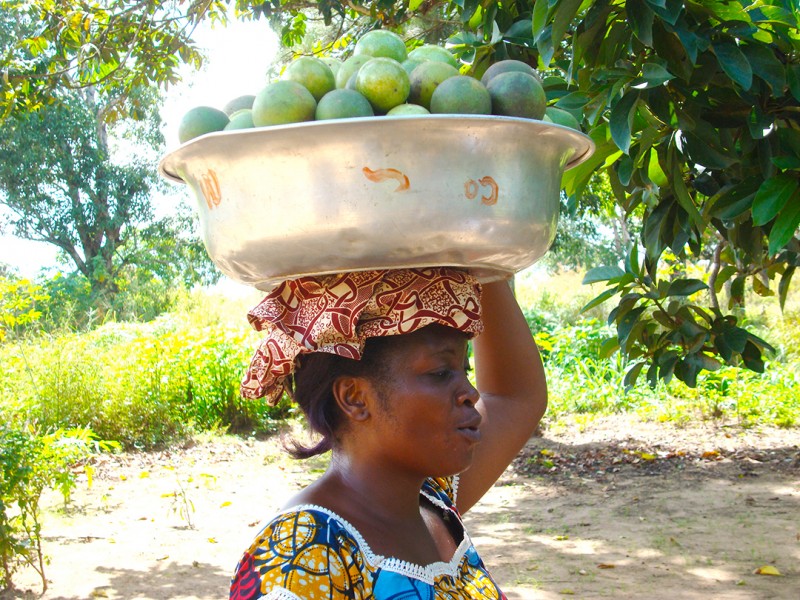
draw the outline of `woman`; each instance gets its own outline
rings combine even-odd
[[[323,477],[296,495],[262,531],[239,563],[231,588],[231,599],[295,600],[369,598],[380,600],[395,598],[503,598],[465,532],[460,516],[472,507],[496,481],[530,437],[546,407],[546,385],[541,361],[527,324],[506,281],[481,285],[465,271],[443,268],[356,273],[298,280],[280,285],[249,315],[254,326],[267,332],[242,387],[243,395],[277,400],[287,387],[322,440],[312,448],[295,447],[294,455],[306,457],[332,449],[330,465]],[[468,341],[473,335],[476,389],[468,378]]]

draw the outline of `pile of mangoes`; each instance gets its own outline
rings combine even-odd
[[[502,60],[491,65],[479,79],[460,73],[458,60],[446,48],[430,44],[423,45],[408,51],[401,37],[389,30],[377,29],[368,32],[356,41],[352,56],[343,61],[330,57],[300,56],[287,65],[280,79],[269,83],[255,95],[237,97],[221,109],[199,105],[186,113],[179,126],[179,141],[183,143],[209,132],[254,128],[319,120],[365,117],[431,114],[479,114],[543,119],[580,130],[578,122],[569,112],[548,106],[541,79],[535,69],[523,62],[515,60]]]

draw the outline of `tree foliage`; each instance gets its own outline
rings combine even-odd
[[[800,39],[798,4],[790,0],[518,0],[501,3],[495,0],[278,0],[269,3],[235,0],[233,13],[242,18],[266,17],[280,32],[284,45],[294,45],[303,39],[309,18],[318,14],[329,27],[334,44],[317,46],[320,51],[347,52],[350,34],[372,27],[386,27],[401,32],[412,43],[443,40],[461,59],[464,71],[478,75],[492,62],[509,57],[527,61],[543,73],[549,103],[574,113],[597,147],[592,159],[567,173],[564,182],[571,202],[578,203],[596,171],[605,172],[622,215],[641,215],[641,236],[630,245],[625,263],[590,272],[587,280],[608,286],[595,302],[617,299],[610,318],[619,332],[606,349],[621,348],[633,361],[628,384],[647,366],[651,381],[677,376],[691,385],[699,372],[724,362],[761,370],[766,343],[745,331],[736,313],[748,287],[763,295],[776,295],[782,307],[800,259]],[[7,85],[15,105],[30,105],[45,96],[43,76],[71,64],[78,82],[95,83],[90,75],[114,67],[112,79],[166,81],[175,74],[172,58],[163,65],[153,59],[168,47],[171,57],[197,58],[187,38],[169,34],[161,46],[149,27],[154,22],[169,32],[181,22],[224,18],[227,2],[179,3],[171,6],[181,18],[170,22],[157,2],[140,2],[142,33],[133,45],[120,46],[113,15],[128,15],[127,28],[135,28],[129,2],[110,3],[106,17],[84,24],[89,10],[73,4],[32,2],[42,23],[57,23],[56,34],[40,27],[3,59],[10,74]],[[708,277],[701,281],[667,275],[660,267],[667,250],[679,258],[708,259]],[[109,49],[126,50],[128,61],[106,59]],[[729,289],[727,304],[719,295],[725,284]],[[23,89],[35,79],[40,87]]]
[[[28,280],[5,275],[0,272],[0,342],[4,341],[9,337],[13,337],[18,331],[30,326],[42,317],[41,304],[50,299],[41,286]]]
[[[88,284],[92,304],[111,310],[136,276],[135,267],[145,267],[149,277],[158,277],[168,285],[178,281],[189,284],[213,277],[186,215],[156,219],[151,198],[161,183],[155,168],[155,155],[163,146],[157,96],[154,92],[138,92],[126,109],[125,116],[109,125],[109,114],[123,109],[115,98],[102,96],[92,87],[62,93],[57,101],[31,113],[18,113],[6,119],[0,127],[3,143],[0,147],[0,204],[6,208],[5,225],[10,232],[21,238],[45,242],[58,247]]]

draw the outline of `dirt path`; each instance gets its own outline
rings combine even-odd
[[[527,449],[466,520],[476,545],[510,600],[570,598],[735,599],[800,599],[800,430],[748,430],[700,425],[682,429],[615,418],[596,422],[587,427],[568,426],[531,440]],[[283,456],[276,442],[221,438],[173,452],[105,457],[97,463],[91,488],[84,473],[68,511],[61,510],[59,495],[48,495],[44,529],[49,589],[43,596],[16,591],[5,598],[39,597],[43,600],[72,600],[93,598],[210,600],[226,597],[228,579],[237,559],[265,519],[293,492],[319,475],[324,463],[297,464]],[[17,576],[19,588],[40,591],[33,573],[24,572]],[[757,575],[753,571],[767,565],[777,568],[781,576]]]

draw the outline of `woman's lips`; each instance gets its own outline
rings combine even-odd
[[[458,432],[468,440],[473,443],[477,443],[481,440],[481,435],[480,431],[478,427],[458,427]]]
[[[481,438],[480,427],[482,420],[481,414],[476,410],[469,410],[469,418],[464,420],[458,427],[457,430],[468,440],[473,443],[478,443]]]

